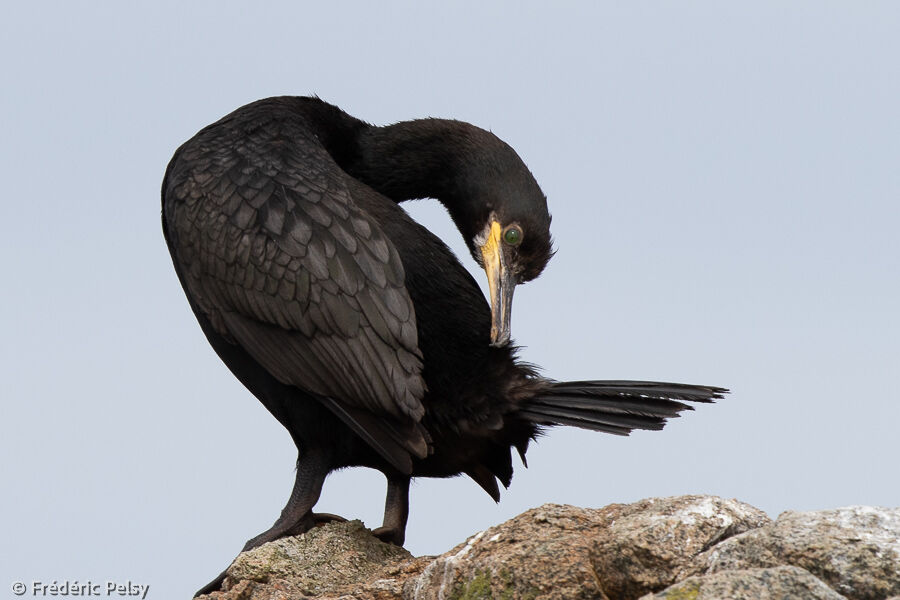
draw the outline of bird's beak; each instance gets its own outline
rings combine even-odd
[[[489,287],[492,320],[491,331],[491,345],[497,347],[507,344],[510,339],[511,307],[516,280],[506,263],[506,258],[501,243],[501,225],[496,221],[491,221],[488,238],[481,247],[484,268],[487,275]]]

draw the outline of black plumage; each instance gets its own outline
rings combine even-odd
[[[681,401],[709,402],[726,391],[716,387],[629,381],[553,382],[517,360],[508,336],[513,286],[538,276],[552,255],[546,198],[515,151],[492,134],[459,121],[427,119],[373,127],[316,98],[281,97],[251,103],[205,128],[178,149],[168,167],[162,187],[163,229],[180,282],[210,344],[234,374],[289,431],[299,450],[295,487],[281,516],[271,528],[248,542],[244,549],[308,529],[328,516],[311,512],[328,472],[346,466],[365,466],[381,470],[389,480],[384,525],[375,534],[398,545],[404,542],[410,478],[468,475],[498,501],[500,483],[508,487],[512,476],[511,448],[524,457],[529,443],[545,426],[568,425],[623,435],[634,429],[661,429],[665,420],[690,407]],[[397,203],[426,196],[443,202],[491,284],[490,306],[473,279],[441,240],[410,218]],[[217,587],[221,576],[203,590]]]

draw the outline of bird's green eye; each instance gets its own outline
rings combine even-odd
[[[508,244],[513,246],[517,245],[521,242],[522,238],[522,230],[515,226],[509,226],[503,234],[503,240]]]

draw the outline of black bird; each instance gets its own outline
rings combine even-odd
[[[680,401],[711,402],[727,390],[709,386],[627,381],[557,382],[540,376],[533,367],[518,361],[510,339],[510,312],[514,286],[538,277],[552,255],[547,200],[529,170],[511,147],[487,131],[455,120],[421,119],[377,128],[317,98],[281,97],[254,102],[209,125],[180,147],[169,164],[162,187],[162,227],[180,281],[207,340],[232,372],[289,431],[299,451],[295,484],[284,510],[271,528],[247,542],[244,551],[337,517],[312,513],[327,473],[345,466],[365,466],[384,472],[388,485],[383,526],[373,532],[383,541],[404,544],[410,477],[470,476],[496,501],[512,476],[511,448],[516,448],[524,464],[527,445],[547,426],[566,425],[624,435],[635,429],[661,429],[667,419],[690,407]],[[443,241],[410,218],[397,203],[415,198],[435,198],[445,205],[475,260],[487,272],[491,304]],[[200,592],[219,587],[221,575]]]

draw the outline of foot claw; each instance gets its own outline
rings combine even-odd
[[[400,531],[399,529],[382,526],[372,531],[372,534],[383,542],[402,547],[405,540],[404,532]]]
[[[321,525],[333,522],[347,522],[347,519],[338,515],[333,514],[329,513],[312,513],[313,519],[316,525]]]
[[[221,590],[223,584],[226,577],[227,571],[226,570],[194,594],[195,598],[202,595],[210,594],[213,592]]]

